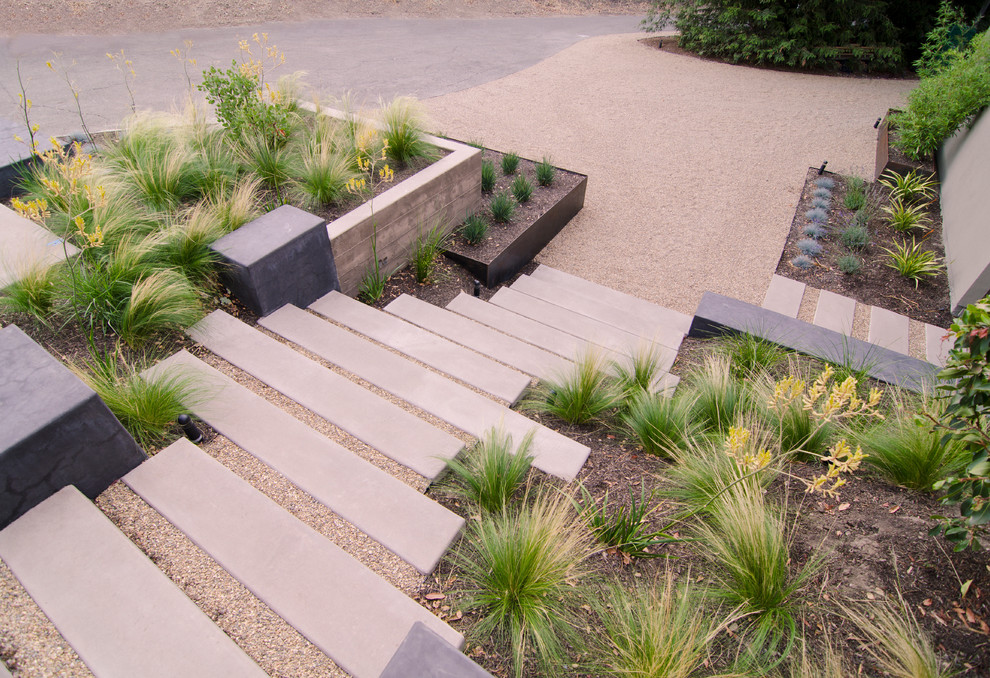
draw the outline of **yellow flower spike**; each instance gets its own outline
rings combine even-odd
[[[54,68],[51,61],[46,61],[46,65],[49,69],[54,70]]]
[[[811,481],[803,480],[806,487],[805,492],[808,493],[813,493],[820,490],[829,480],[823,475],[813,478]]]
[[[37,123],[31,125],[31,129],[32,133],[36,133],[39,131],[40,127]],[[30,101],[28,105],[30,106]]]
[[[20,136],[20,135],[15,134],[13,137],[13,138],[16,142],[21,143],[23,142],[23,140]]]
[[[763,448],[757,456],[756,460],[757,464],[757,469],[762,469],[768,466],[772,460],[772,456],[769,450]]]
[[[838,496],[837,490],[841,487],[845,485],[847,481],[845,478],[838,478],[833,484],[829,490],[831,496]]]

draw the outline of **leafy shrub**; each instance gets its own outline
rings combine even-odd
[[[644,391],[628,399],[620,418],[627,431],[646,453],[663,457],[672,455],[677,449],[682,449],[698,429],[690,417],[691,401],[683,397],[668,397]]]
[[[435,149],[425,140],[422,106],[416,100],[409,97],[397,97],[387,104],[380,106],[382,121],[384,125],[383,135],[387,143],[387,155],[399,166],[404,166],[417,157],[431,159],[436,157]]]
[[[925,78],[935,76],[940,72],[958,55],[958,51],[966,45],[969,31],[959,30],[967,25],[965,11],[957,7],[949,0],[941,0],[935,26],[927,35],[922,48],[921,57],[913,64],[918,77]]]
[[[849,188],[844,198],[844,206],[848,209],[857,211],[863,208],[866,204],[866,195],[864,189],[856,190]]]
[[[878,179],[878,183],[886,187],[890,190],[891,199],[895,201],[902,201],[909,204],[924,200],[932,201],[935,197],[937,182],[933,177],[925,177],[918,174],[917,170],[912,170],[904,175],[891,171],[886,172]]]
[[[804,226],[802,233],[810,238],[817,240],[827,236],[827,229],[820,223],[813,222]]]
[[[925,205],[911,204],[903,202],[900,198],[892,200],[890,204],[881,208],[888,216],[888,223],[896,230],[903,233],[911,230],[916,227],[929,228],[930,222],[923,212]]]
[[[622,399],[622,393],[613,380],[606,374],[602,358],[593,352],[589,352],[579,358],[569,371],[554,378],[540,382],[522,404],[525,409],[549,413],[567,422],[574,424],[585,424],[600,420],[607,414],[618,407]]]
[[[841,231],[839,235],[840,241],[844,246],[851,250],[858,251],[864,249],[869,243],[869,234],[866,228],[860,225],[852,224]]]
[[[552,673],[564,663],[568,646],[579,646],[576,615],[582,601],[581,590],[576,584],[584,573],[584,563],[593,552],[592,536],[575,512],[570,499],[559,491],[543,491],[518,511],[506,511],[477,522],[471,520],[462,547],[454,556],[463,578],[466,609],[477,613],[477,625],[473,631],[480,637],[511,645],[514,675],[518,678],[524,673],[526,656],[532,652],[544,669]]]
[[[499,223],[506,223],[511,220],[515,210],[516,205],[512,197],[506,192],[501,192],[492,197],[490,204],[490,211],[494,220]]]
[[[820,255],[822,251],[822,245],[817,241],[813,239],[801,239],[796,244],[800,252],[805,255],[812,257]]]
[[[802,254],[794,257],[790,260],[791,265],[800,270],[809,270],[814,265],[812,259],[808,256]]]
[[[805,218],[812,222],[823,223],[827,222],[828,214],[826,210],[821,208],[813,208],[805,212]]]
[[[530,452],[533,434],[532,430],[516,448],[513,443],[512,436],[500,428],[492,428],[487,431],[481,440],[459,458],[448,460],[447,465],[451,472],[452,480],[449,484],[455,494],[475,504],[485,512],[496,514],[504,511],[525,479],[533,461],[533,456]]]
[[[533,186],[526,176],[520,173],[514,180],[511,187],[512,192],[518,203],[522,204],[528,202],[532,195],[533,191]]]
[[[910,247],[905,243],[896,243],[894,249],[883,248],[888,254],[888,261],[884,264],[895,269],[901,275],[913,281],[916,288],[922,278],[937,276],[942,269],[942,265],[934,252],[922,249],[922,243],[918,243],[912,237],[912,243]]]
[[[488,231],[488,223],[479,215],[473,214],[468,217],[463,224],[460,231],[467,243],[474,246],[479,244],[486,238]]]
[[[586,522],[599,543],[616,549],[632,557],[641,558],[661,557],[660,553],[650,549],[676,540],[662,531],[649,532],[647,519],[657,506],[650,507],[656,495],[656,490],[647,494],[644,481],[638,500],[631,486],[629,504],[610,509],[608,490],[603,496],[601,504],[597,504],[585,487],[581,485],[582,497],[580,508],[580,515]]]
[[[855,255],[851,254],[839,256],[837,262],[837,266],[842,273],[849,275],[853,275],[859,272],[862,267],[862,260]]]
[[[545,187],[552,185],[556,173],[556,169],[547,156],[544,156],[542,160],[535,165],[535,174],[538,184]]]
[[[482,160],[481,175],[482,192],[490,192],[494,189],[496,178],[494,163],[490,160]]]
[[[515,173],[518,167],[519,161],[519,157],[515,152],[510,152],[503,155],[501,161],[501,166],[503,174],[507,176]]]
[[[899,133],[895,145],[910,157],[918,159],[931,155],[941,144],[963,126],[971,124],[977,114],[990,104],[990,31],[985,31],[973,39],[969,46],[952,58],[942,70],[928,77],[924,77],[909,94],[907,110],[892,117]]]

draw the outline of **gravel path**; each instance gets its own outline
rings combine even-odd
[[[524,71],[474,88],[430,99],[426,103],[440,132],[537,159],[548,153],[558,165],[590,175],[585,208],[537,259],[542,263],[691,314],[706,289],[760,304],[784,244],[808,168],[828,159],[830,170],[872,178],[875,149],[874,121],[890,107],[902,104],[912,81],[820,76],[771,71],[721,64],[664,52],[641,43],[643,33],[587,39]]]

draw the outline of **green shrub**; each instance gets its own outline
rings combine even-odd
[[[922,243],[918,243],[912,237],[912,245],[908,246],[904,243],[895,243],[894,249],[883,248],[888,254],[888,261],[884,264],[898,271],[900,275],[913,281],[916,289],[921,279],[938,275],[942,270],[942,265],[934,252],[922,249]]]
[[[486,220],[479,215],[473,214],[466,219],[460,230],[461,233],[469,245],[475,246],[479,244],[486,238],[488,231],[488,224]]]
[[[921,51],[921,57],[913,63],[916,73],[922,78],[933,77],[939,73],[958,55],[958,51],[964,47],[974,31],[968,27],[964,10],[955,6],[950,0],[941,0],[935,26],[927,35]]]
[[[494,163],[490,160],[482,160],[481,171],[481,184],[483,192],[491,192],[494,188],[496,180],[496,176]]]
[[[937,181],[932,177],[926,177],[919,175],[917,170],[912,170],[906,174],[901,174],[891,171],[886,171],[877,181],[890,190],[890,196],[893,201],[902,201],[908,204],[912,204],[924,200],[931,201],[936,197]]]
[[[910,157],[918,159],[932,155],[942,143],[962,127],[971,124],[977,115],[990,104],[990,32],[984,31],[937,73],[923,78],[909,94],[907,109],[902,113],[895,115],[892,120],[898,131],[895,145]]]
[[[636,558],[653,558],[662,556],[657,547],[678,540],[663,531],[649,531],[647,520],[657,506],[652,504],[656,494],[656,490],[647,493],[644,482],[638,499],[631,487],[628,504],[615,507],[609,507],[609,494],[607,490],[598,505],[585,487],[581,485],[582,497],[580,508],[580,515],[587,523],[599,543]]]
[[[291,129],[292,99],[282,100],[280,96],[274,101],[270,95],[259,96],[259,91],[265,92],[257,70],[242,69],[236,60],[232,60],[231,67],[225,71],[212,66],[203,73],[203,82],[196,87],[204,93],[208,103],[214,106],[216,116],[221,125],[237,140],[247,136],[262,136],[271,146],[280,147],[285,144]]]
[[[869,243],[869,232],[864,226],[853,223],[841,231],[839,235],[841,243],[850,250],[859,251],[864,250]]]
[[[504,223],[511,221],[516,205],[512,197],[506,192],[500,192],[491,198],[490,207],[490,211],[495,222]]]
[[[189,376],[172,373],[161,373],[153,377],[141,376],[138,368],[129,364],[119,350],[102,354],[91,348],[90,358],[81,365],[70,365],[78,376],[93,389],[126,429],[146,451],[153,451],[167,440],[170,430],[175,429],[177,416],[188,411],[198,397],[199,387]]]
[[[580,647],[576,612],[583,600],[579,586],[586,560],[593,552],[592,536],[575,512],[569,498],[556,490],[545,490],[517,511],[505,511],[481,521],[470,521],[462,547],[454,556],[463,582],[466,610],[476,613],[475,637],[511,646],[514,676],[523,676],[526,656],[533,653],[544,670],[553,674],[565,663],[568,648]]]
[[[852,254],[848,254],[839,257],[837,261],[837,266],[841,272],[847,275],[853,275],[859,272],[862,267],[862,262],[860,258]]]
[[[530,452],[533,435],[532,431],[522,440],[517,449],[513,444],[512,436],[502,429],[491,428],[487,431],[481,440],[459,458],[448,460],[447,465],[451,472],[450,486],[454,494],[476,505],[487,513],[496,514],[504,511],[525,479],[533,461],[533,456]]]
[[[690,416],[691,400],[676,395],[672,398],[643,391],[627,399],[625,408],[619,418],[631,436],[642,448],[646,453],[663,457],[671,456],[684,449],[688,442],[698,431]]]
[[[622,403],[622,393],[614,381],[606,374],[603,358],[593,352],[589,352],[577,359],[570,371],[539,383],[523,402],[523,408],[548,413],[571,424],[586,424],[602,420]]]
[[[556,173],[556,169],[549,158],[545,155],[542,160],[535,165],[535,176],[540,186],[548,187],[553,183]]]
[[[501,166],[503,174],[507,176],[514,174],[518,168],[519,160],[519,156],[513,152],[503,154],[501,161]]]
[[[532,195],[533,191],[533,185],[521,172],[513,181],[511,188],[512,192],[518,203],[522,204],[528,202]]]

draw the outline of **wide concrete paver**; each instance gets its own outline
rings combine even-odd
[[[946,337],[949,330],[925,323],[925,344],[927,360],[932,363],[941,367],[945,365],[949,352],[954,344],[954,336]]]
[[[463,644],[463,637],[449,626],[213,459],[183,438],[123,478],[125,483],[287,622],[355,678],[377,678],[416,621],[420,621],[457,648]]]
[[[794,318],[798,316],[805,290],[807,284],[774,274],[773,273],[762,306],[770,310],[775,311]]]
[[[518,444],[528,432],[535,431],[531,450],[536,468],[569,481],[575,478],[590,453],[589,448],[535,422],[503,405],[441,375],[300,309],[289,305],[260,320],[260,324],[363,379],[409,402],[477,438],[481,437],[493,427],[503,427]],[[320,313],[321,300],[309,307]]]
[[[820,294],[814,320],[814,324],[848,336],[851,336],[855,312],[855,300],[823,289]]]
[[[909,354],[909,332],[910,322],[908,317],[876,306],[871,306],[869,337],[870,342],[905,355]]]
[[[112,678],[198,676],[261,678],[267,675],[148,559],[140,550],[123,535],[97,507],[72,486],[66,486],[0,532],[0,555],[33,599],[96,676]]]
[[[246,371],[380,452],[428,478],[435,478],[445,467],[445,459],[455,457],[464,446],[460,441],[407,411],[340,375],[312,361],[294,350],[221,311],[216,311],[186,331],[191,337],[228,361]]]
[[[431,573],[463,526],[463,519],[401,481],[320,434],[282,410],[185,351],[181,351],[154,367],[153,373],[165,370],[191,376],[209,397],[192,399],[186,406],[214,429],[279,473],[333,511],[425,574]]]
[[[21,278],[34,267],[47,267],[65,260],[67,253],[70,258],[77,253],[77,249],[66,242],[64,250],[62,240],[56,235],[33,222],[23,217],[4,205],[0,204],[0,289]]]

